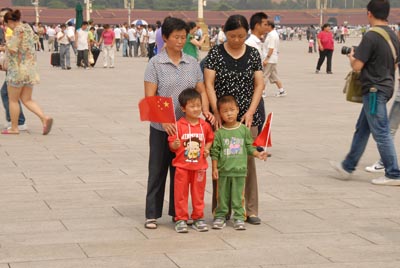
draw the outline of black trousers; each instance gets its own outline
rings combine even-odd
[[[156,219],[162,216],[164,197],[168,169],[170,174],[170,193],[168,214],[171,216],[175,216],[174,198],[174,181],[175,169],[172,165],[172,160],[176,155],[170,151],[168,143],[168,135],[165,131],[160,131],[150,126],[150,151],[148,169],[148,180],[146,200],[146,219]]]
[[[80,67],[81,67],[83,63],[83,67],[87,67],[89,66],[88,61],[88,49],[84,49],[86,50],[78,50],[77,53],[77,66]]]
[[[325,50],[323,51],[319,50],[319,58],[316,69],[319,71],[326,57],[327,59],[327,63],[326,70],[327,72],[331,72],[332,70],[332,60],[333,50]]]

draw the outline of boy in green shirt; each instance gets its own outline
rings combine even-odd
[[[244,125],[237,121],[237,117],[239,112],[239,107],[236,99],[232,96],[224,96],[217,100],[217,107],[223,123],[222,127],[216,131],[213,145],[211,149],[212,165],[212,176],[214,180],[218,180],[217,193],[217,206],[214,215],[213,229],[222,229],[226,226],[225,217],[228,214],[230,202],[232,207],[234,223],[234,229],[239,230],[246,230],[244,222],[245,218],[244,197],[245,178],[247,173],[247,156],[252,155],[262,160],[267,160],[267,152],[258,152],[252,144],[253,140],[249,129]]]

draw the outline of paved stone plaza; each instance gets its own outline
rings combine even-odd
[[[347,58],[341,55],[337,44],[333,60],[333,75],[327,75],[323,66],[319,75],[314,73],[318,54],[308,54],[307,41],[282,42],[278,69],[288,96],[281,98],[273,97],[275,86],[270,86],[265,100],[267,112],[274,111],[272,134],[273,147],[269,150],[273,155],[267,162],[257,161],[258,170],[261,226],[247,225],[247,231],[234,231],[230,222],[225,229],[199,233],[191,229],[188,234],[177,234],[166,210],[157,230],[144,229],[144,204],[146,191],[149,123],[139,121],[137,104],[143,96],[143,75],[147,60],[143,58],[122,58],[118,52],[115,69],[103,69],[101,56],[94,70],[73,69],[65,71],[49,66],[50,55],[47,51],[38,54],[42,83],[34,88],[34,96],[45,111],[55,119],[52,132],[47,136],[41,136],[41,122],[31,113],[25,109],[29,131],[16,136],[0,136],[0,268],[120,268],[135,267],[190,268],[199,267],[282,268],[333,268],[400,267],[400,187],[373,186],[369,181],[381,174],[367,174],[362,169],[379,158],[374,142],[370,142],[353,180],[345,182],[334,179],[328,160],[341,160],[348,151],[354,127],[361,105],[346,102],[342,93],[345,75],[350,69]],[[208,176],[206,199],[206,221],[211,223],[211,176]],[[359,40],[350,40],[346,45],[356,44]],[[6,122],[1,115],[1,124]],[[397,138],[398,153],[400,148]]]

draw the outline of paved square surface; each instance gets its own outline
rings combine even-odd
[[[276,91],[275,85],[268,86],[268,95],[265,99],[267,112],[274,111],[271,157],[267,162],[257,161],[259,188],[261,226],[247,225],[247,230],[242,232],[234,231],[230,222],[224,230],[199,233],[191,229],[188,234],[176,234],[172,221],[165,212],[157,230],[144,229],[144,204],[146,191],[149,123],[139,121],[137,104],[143,96],[143,75],[147,60],[143,58],[121,58],[121,52],[116,53],[116,69],[103,69],[101,56],[94,70],[73,69],[65,71],[49,66],[50,55],[47,51],[38,53],[42,81],[34,90],[34,97],[46,112],[55,118],[54,127],[49,136],[41,136],[41,122],[25,108],[29,130],[17,136],[0,136],[0,268],[69,268],[182,267],[249,267],[337,268],[400,267],[400,187],[373,186],[369,181],[379,175],[366,173],[362,169],[379,158],[375,143],[371,140],[352,181],[345,182],[334,179],[328,160],[341,160],[348,151],[355,125],[361,105],[346,102],[342,90],[346,73],[350,70],[348,59],[340,54],[340,45],[336,45],[333,61],[333,75],[327,75],[323,66],[319,75],[314,73],[318,54],[308,54],[307,41],[282,41],[278,70],[288,95],[282,98],[272,97]],[[206,221],[211,222],[211,179],[208,175],[206,199]],[[358,44],[359,39],[350,39],[346,45]],[[0,73],[0,81],[4,80],[4,73]],[[1,124],[6,123],[1,115]],[[396,139],[397,151],[400,147]]]

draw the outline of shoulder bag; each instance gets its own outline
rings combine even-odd
[[[346,95],[346,100],[351,102],[362,103],[362,85],[360,79],[359,81],[360,76],[360,72],[350,71],[346,77],[345,80],[345,85],[343,91]],[[394,64],[396,63],[397,55],[396,51],[388,33],[383,29],[379,27],[373,27],[369,30],[375,32],[382,36],[387,42],[392,52],[392,55],[394,59]]]

